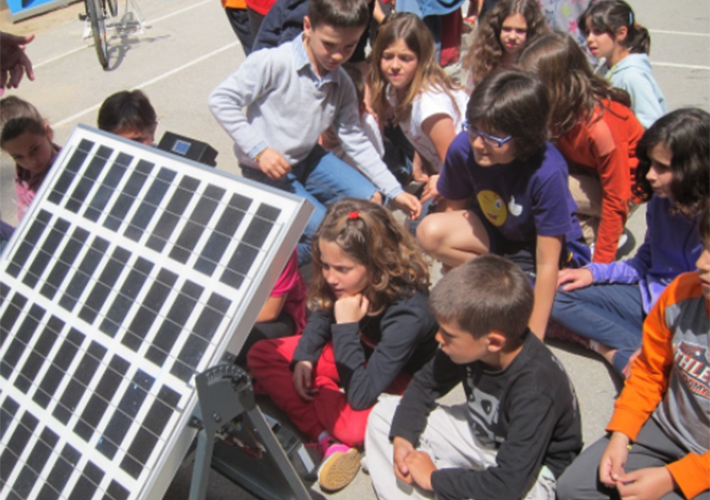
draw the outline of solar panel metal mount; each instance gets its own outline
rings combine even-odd
[[[303,444],[290,434],[285,438],[294,445],[288,447],[292,452],[290,457],[264,416],[256,405],[248,375],[229,360],[209,369],[196,377],[199,405],[195,414],[200,426],[196,448],[190,494],[190,500],[204,500],[207,490],[210,467],[213,467],[225,476],[243,486],[261,498],[268,500],[311,500],[310,496],[294,463],[299,465],[302,474],[315,474],[315,465]],[[240,437],[241,443],[230,447],[221,440],[217,440],[218,432],[225,427],[230,427],[246,439]],[[251,446],[255,451],[243,452]],[[215,446],[220,451],[215,457]]]

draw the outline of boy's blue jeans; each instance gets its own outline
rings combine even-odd
[[[258,169],[247,167],[242,168],[243,176],[305,198],[313,205],[315,209],[298,244],[298,261],[299,267],[309,263],[311,259],[311,239],[325,216],[327,205],[341,198],[350,197],[369,200],[377,190],[373,183],[355,169],[321,147],[317,145],[306,158],[297,164],[292,166],[292,171],[281,179],[273,181]]]
[[[551,317],[558,323],[585,338],[593,340],[617,350],[613,360],[614,369],[620,374],[628,362],[629,357],[641,346],[643,322],[646,316],[643,307],[642,297],[637,284],[595,284],[568,292],[558,291],[554,301]]]

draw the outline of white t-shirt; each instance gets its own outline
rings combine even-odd
[[[439,114],[445,114],[453,118],[455,133],[461,132],[461,125],[464,120],[468,98],[467,94],[463,89],[451,91],[456,103],[442,90],[428,90],[418,95],[412,103],[412,109],[409,119],[398,123],[403,132],[415,149],[437,172],[441,170],[443,162],[439,157],[436,147],[430,139],[423,131],[421,127],[423,122],[429,117]],[[391,87],[388,87],[388,100],[392,106],[396,106],[396,97]]]

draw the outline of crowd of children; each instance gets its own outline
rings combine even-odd
[[[316,209],[237,359],[254,377],[256,392],[267,395],[322,452],[318,480],[323,491],[336,491],[348,485],[360,468],[363,448],[374,489],[379,499],[700,499],[710,488],[710,113],[688,107],[669,112],[649,64],[650,35],[624,0],[591,1],[577,23],[597,68],[571,34],[553,31],[536,0],[499,0],[478,21],[464,63],[464,82],[458,82],[442,69],[432,22],[408,11],[382,15],[384,2],[361,0],[278,1],[274,9],[303,9],[303,32],[273,48],[256,50],[212,92],[208,107],[234,142],[234,152],[245,177],[306,198]],[[605,437],[582,452],[581,417],[574,389],[563,367],[543,342],[551,321],[584,340],[626,379]],[[34,106],[13,96],[0,100],[0,147],[14,159],[19,220],[24,215],[59,151],[50,126]],[[106,98],[97,116],[100,129],[152,147],[159,118],[143,91],[123,91]],[[273,2],[222,2],[239,38],[253,41]],[[646,238],[633,258],[615,260],[629,213],[642,203],[646,206]],[[380,23],[367,65],[342,67],[361,46],[373,15]],[[407,179],[396,174],[386,148],[405,152],[413,168]],[[440,406],[436,401],[462,382],[466,401],[458,406]],[[442,264],[445,275],[430,291],[430,257]],[[387,207],[402,209],[417,225],[406,228]],[[442,2],[419,2],[421,11],[444,12]],[[424,184],[416,196],[405,189],[410,179]],[[312,278],[308,291],[299,269],[308,265]],[[4,241],[13,229],[2,223]]]

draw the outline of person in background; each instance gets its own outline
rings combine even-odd
[[[422,20],[413,14],[404,12],[392,15],[380,28],[372,53],[372,65],[369,81],[372,106],[380,124],[390,123],[399,127],[416,152],[413,175],[414,180],[425,184],[421,199],[423,203],[428,200],[437,198],[436,184],[449,146],[461,129],[468,96],[444,71],[436,61],[434,40]]]
[[[470,94],[476,85],[496,69],[512,67],[518,55],[526,45],[539,36],[549,31],[537,1],[533,0],[502,0],[490,11],[480,18],[474,36],[463,63],[463,69],[467,72],[466,85]]]
[[[146,94],[139,90],[121,91],[113,94],[104,100],[98,112],[98,128],[133,141],[150,146],[155,145],[155,132],[157,128],[157,115]]]
[[[586,37],[587,44],[590,51],[602,64],[602,71],[613,86],[628,91],[631,101],[631,109],[644,127],[648,128],[659,118],[666,113],[665,99],[661,90],[653,75],[648,55],[650,50],[650,37],[647,29],[637,24],[633,10],[624,0],[605,0],[600,2],[592,3],[579,19],[580,29]]]
[[[9,88],[17,88],[25,75],[32,81],[34,80],[34,73],[32,63],[25,51],[26,45],[30,43],[34,40],[34,35],[19,36],[0,31],[0,98],[4,93],[4,89]]]
[[[251,31],[251,27],[247,10],[246,0],[221,0],[222,6],[225,9],[225,13],[235,34],[240,42],[244,51],[245,55],[249,55],[252,49],[255,34]]]
[[[550,130],[553,141],[570,166],[569,185],[578,209],[588,244],[593,245],[593,262],[608,263],[614,261],[631,207],[639,202],[632,196],[632,185],[638,160],[636,156],[636,146],[645,130],[628,107],[630,103],[628,92],[614,88],[604,79],[595,75],[580,46],[567,33],[549,33],[528,44],[519,57],[518,64],[522,69],[536,74],[546,88],[551,107]]]
[[[49,124],[32,104],[14,96],[9,96],[0,100],[0,147],[11,156],[15,163],[15,184],[17,200],[17,217],[18,221],[23,218],[36,194],[54,162],[61,148],[53,142],[54,133]]]

